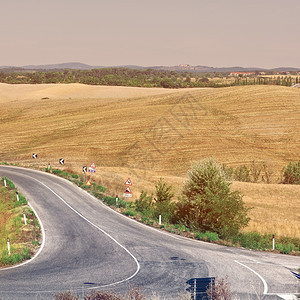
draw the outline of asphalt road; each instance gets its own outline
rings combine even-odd
[[[192,278],[217,276],[221,278],[228,276],[233,292],[239,295],[239,299],[258,299],[258,295],[266,299],[280,299],[276,294],[294,294],[300,291],[299,281],[289,271],[300,267],[300,258],[291,256],[227,247],[191,240],[154,229],[116,213],[96,199],[69,182],[53,175],[32,170],[7,166],[0,166],[0,177],[5,176],[14,182],[21,193],[25,195],[41,219],[45,232],[45,240],[40,254],[27,264],[14,268],[0,270],[0,299],[53,299],[53,295],[62,291],[70,290],[82,297],[89,289],[93,288],[123,292],[131,285],[138,285],[144,294],[150,295],[154,293],[162,297],[172,299],[180,293],[185,293],[188,286],[185,282]]]

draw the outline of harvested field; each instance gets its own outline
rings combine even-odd
[[[298,161],[300,156],[300,90],[286,87],[270,86],[248,86],[212,89],[188,89],[180,90],[119,87],[87,86],[79,84],[55,85],[12,85],[0,84],[0,161],[17,162],[27,165],[32,164],[32,153],[39,153],[34,165],[44,168],[50,162],[53,167],[59,167],[58,161],[61,157],[65,159],[65,168],[81,172],[81,167],[95,161],[97,172],[94,178],[110,188],[111,193],[121,193],[124,182],[128,177],[132,177],[134,197],[143,189],[152,190],[158,178],[163,177],[176,186],[178,192],[191,162],[212,156],[219,162],[234,167],[245,164],[249,166],[253,160],[258,163],[265,162],[271,174],[271,183],[280,182],[283,167],[291,161]],[[261,184],[267,192],[263,192],[260,184],[252,184],[250,189],[245,183],[238,183],[238,187],[244,192],[246,201],[252,206],[271,201],[287,206],[290,200],[297,205],[297,199],[293,196],[295,187]],[[266,214],[253,214],[253,229],[266,218]],[[273,220],[282,220],[282,208],[273,216]],[[300,222],[299,214],[293,222]],[[276,196],[270,198],[273,189]],[[278,225],[277,232],[283,226]],[[291,230],[300,231],[298,227]],[[277,193],[278,188],[283,190]]]

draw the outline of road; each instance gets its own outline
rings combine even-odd
[[[239,295],[240,299],[257,299],[257,294],[265,299],[284,299],[276,296],[277,294],[296,293],[299,288],[297,280],[289,271],[300,266],[300,258],[291,256],[227,247],[184,238],[146,226],[115,212],[87,193],[68,181],[50,174],[28,169],[0,165],[0,176],[6,176],[15,183],[19,191],[24,194],[36,211],[42,222],[45,233],[45,240],[40,254],[28,263],[19,267],[0,270],[0,299],[53,299],[53,295],[61,291],[70,290],[82,296],[91,288],[95,288],[123,292],[131,285],[139,285],[144,294],[149,295],[153,293],[171,299],[188,289],[186,282],[190,278],[216,276],[220,278],[228,276],[233,292]]]

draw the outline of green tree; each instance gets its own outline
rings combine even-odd
[[[171,201],[174,196],[174,192],[172,190],[172,186],[168,185],[167,182],[160,178],[155,187],[156,189],[155,196],[156,196],[155,200],[156,200],[155,206],[156,216],[157,218],[159,214],[162,214],[162,217],[164,221],[169,222],[174,218],[175,204],[175,203]]]
[[[283,177],[284,175],[283,183],[286,184],[300,184],[300,159],[298,162],[294,163],[290,162],[285,168]]]
[[[249,219],[247,215],[248,210],[245,206],[240,192],[230,190],[231,183],[227,179],[222,166],[218,164],[212,159],[208,159],[195,164],[190,171],[186,182],[183,189],[183,196],[179,201],[177,205],[177,216],[180,221],[193,229],[203,231],[210,231],[218,233],[221,237],[229,237],[237,234],[241,228],[247,226]]]
[[[140,195],[139,199],[135,200],[135,206],[136,210],[140,212],[144,215],[151,218],[154,212],[154,208],[153,195],[147,195],[147,192],[143,191],[142,191]]]

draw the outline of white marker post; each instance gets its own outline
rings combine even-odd
[[[19,200],[19,195],[17,191],[16,193],[16,198],[18,202]]]
[[[116,207],[118,204],[118,195],[116,195]]]
[[[23,212],[24,224],[27,225],[26,214],[25,216],[25,211],[23,209]]]
[[[11,255],[10,248],[10,242],[9,238],[7,238],[7,242],[8,254]]]
[[[159,215],[159,225],[161,225],[161,212]]]
[[[7,187],[6,179],[4,177],[4,186]]]
[[[273,234],[272,245],[272,249],[275,250],[275,237]]]

